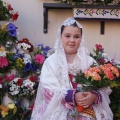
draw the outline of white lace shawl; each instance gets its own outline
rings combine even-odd
[[[55,45],[55,53],[45,60],[40,77],[40,81],[38,89],[34,107],[32,114],[31,120],[67,120],[67,113],[68,111],[61,102],[64,99],[68,89],[71,89],[71,85],[69,81],[68,75],[68,66],[64,50],[62,46],[61,40],[60,35],[61,37],[61,29],[62,25],[67,26],[69,26],[75,23],[75,21],[77,25],[80,29],[81,28],[83,27],[73,18],[67,18],[69,19],[65,20],[58,31],[58,32]],[[69,71],[74,71],[73,68],[74,68],[76,72],[78,69],[83,71],[87,69],[93,64],[94,60],[88,55],[87,50],[84,43],[83,28],[82,30],[82,38],[81,43],[75,58],[75,64]],[[104,92],[110,90],[106,88],[105,90],[100,90],[100,92],[102,96],[102,104],[95,105],[94,107],[97,118],[97,120],[112,120],[113,118],[112,112],[111,111],[109,107],[109,103],[110,103],[109,99],[108,95],[109,96],[108,92]],[[44,99],[44,94],[43,96],[44,89],[48,89],[50,91],[49,95],[50,93],[52,96],[51,100],[49,102]],[[104,115],[105,117],[106,118],[102,118],[101,115]]]

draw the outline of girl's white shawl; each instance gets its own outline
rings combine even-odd
[[[38,88],[37,94],[34,107],[31,118],[31,120],[67,120],[67,113],[68,111],[61,102],[62,100],[63,99],[64,99],[68,89],[72,89],[72,86],[69,81],[68,72],[72,71],[77,72],[78,70],[82,70],[83,71],[87,69],[93,64],[94,60],[88,55],[87,50],[84,43],[84,37],[82,33],[82,38],[81,43],[76,56],[72,67],[68,71],[68,65],[66,59],[65,53],[63,48],[62,45],[60,35],[61,37],[61,29],[62,25],[67,26],[69,26],[75,23],[75,21],[77,25],[80,29],[81,28],[83,27],[73,18],[67,18],[69,19],[65,20],[58,31],[57,38],[55,45],[55,53],[45,60],[44,65],[43,65],[40,77],[40,82]],[[113,120],[113,115],[111,110],[109,107],[110,100],[109,99],[109,95],[111,92],[112,91],[108,88],[104,88],[98,91],[102,94],[102,103],[100,104],[95,104],[93,107],[95,111],[97,120]],[[46,101],[44,98],[43,93],[45,89],[49,90],[52,97],[50,101]],[[83,34],[83,30],[82,28],[82,32]],[[103,117],[104,115],[104,119]]]

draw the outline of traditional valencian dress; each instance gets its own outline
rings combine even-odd
[[[75,117],[71,117],[72,111],[71,113],[72,110],[74,115],[74,108],[75,104],[74,99],[74,94],[76,91],[77,85],[74,81],[74,77],[79,70],[83,71],[87,69],[95,62],[87,53],[87,52],[86,48],[84,44],[84,40],[83,31],[82,32],[82,38],[81,43],[76,55],[73,63],[72,64],[68,64],[67,62],[65,53],[63,48],[62,45],[60,35],[61,37],[61,27],[58,31],[56,44],[55,45],[55,53],[54,53],[46,59],[42,68],[41,74],[40,77],[40,82],[38,88],[37,94],[34,107],[31,118],[31,120],[113,120],[113,114],[109,106],[110,102],[109,97],[109,95],[111,92],[110,88],[103,88],[98,90],[97,92],[93,91],[98,96],[97,99],[93,105],[87,109],[85,109],[81,112],[78,112],[76,116]],[[79,28],[83,28],[82,27],[74,18],[68,18],[68,19],[64,21],[62,25],[66,26],[70,26],[76,22],[76,23]]]

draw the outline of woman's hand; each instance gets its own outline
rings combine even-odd
[[[84,107],[85,108],[87,108],[91,106],[95,101],[97,97],[94,93],[88,92],[79,92],[75,94],[75,101],[77,105],[80,105]]]

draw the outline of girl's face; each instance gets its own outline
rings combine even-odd
[[[66,26],[66,28],[65,26],[61,35],[62,43],[62,44],[66,54],[76,54],[78,49],[80,45],[82,34],[81,33],[81,29],[75,26]]]

